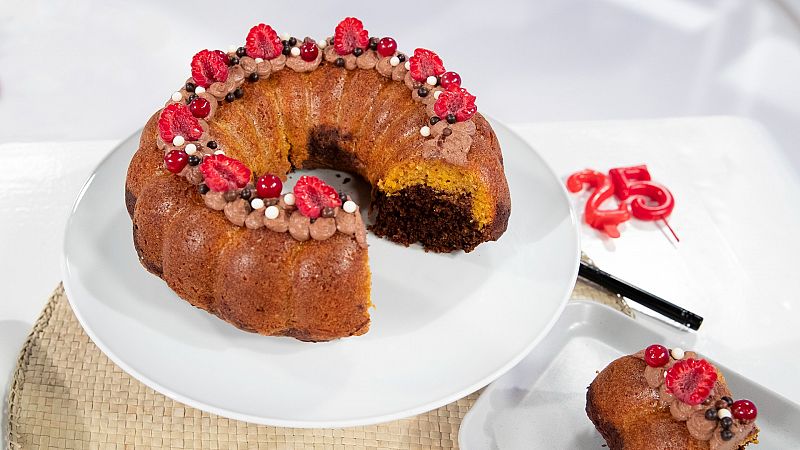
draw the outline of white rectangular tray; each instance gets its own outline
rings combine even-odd
[[[648,317],[641,317],[634,320],[610,308],[591,302],[571,302],[549,336],[522,362],[487,388],[464,419],[459,432],[459,444],[462,449],[602,449],[605,443],[585,414],[586,389],[597,373],[613,360],[625,354],[631,354],[653,343],[692,349],[693,334],[679,331]],[[800,449],[800,406],[725,367],[715,363],[724,374],[736,398],[749,398],[759,407],[760,445],[750,447],[756,450],[781,449]]]

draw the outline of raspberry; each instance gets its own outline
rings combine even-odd
[[[358,18],[348,17],[341,21],[335,29],[334,38],[334,47],[336,52],[340,55],[346,55],[351,53],[357,48],[365,49],[369,44],[369,35],[368,31],[364,29],[363,24]]]
[[[653,344],[645,349],[644,354],[645,362],[651,367],[661,367],[665,365],[669,362],[669,352],[666,347],[657,344]]]
[[[477,108],[475,104],[476,97],[470,94],[467,90],[456,85],[451,84],[448,88],[441,93],[434,105],[434,111],[440,119],[446,119],[448,115],[453,114],[457,121],[465,121],[472,117],[477,112]]]
[[[280,38],[273,28],[268,25],[262,23],[251,28],[247,36],[245,48],[249,57],[256,58],[262,58],[266,60],[274,59],[282,54],[283,46]]]
[[[276,176],[269,173],[258,178],[256,184],[256,189],[257,193],[260,198],[275,198],[279,197],[282,191],[282,181]]]
[[[203,50],[194,55],[191,65],[192,77],[197,85],[208,88],[214,82],[225,82],[228,77],[227,55],[219,51]]]
[[[705,360],[697,360],[691,358],[683,360],[679,360],[666,372],[665,381],[667,392],[672,394],[679,400],[690,405],[697,405],[703,402],[710,394],[717,379],[717,373],[715,368]]]
[[[175,149],[169,152],[165,155],[164,159],[167,170],[173,173],[180,173],[188,163],[189,156],[184,151]]]
[[[203,131],[198,120],[192,114],[187,106],[182,103],[174,103],[165,107],[162,111],[159,118],[158,123],[159,132],[160,136],[165,143],[171,143],[176,136],[182,136],[185,140],[190,141],[199,139],[202,135]]]
[[[251,178],[251,171],[245,164],[235,159],[221,154],[206,157],[199,167],[201,172],[204,177],[204,182],[212,191],[222,192],[245,187]]]
[[[429,50],[419,48],[415,50],[414,55],[409,58],[411,77],[417,81],[421,82],[425,82],[428,76],[438,76],[444,73],[445,71],[441,58],[435,53]]]
[[[341,201],[336,190],[326,184],[318,178],[313,176],[301,176],[298,180],[293,190],[297,208],[302,214],[312,219],[320,217],[323,208],[328,207],[333,208],[341,206]]]

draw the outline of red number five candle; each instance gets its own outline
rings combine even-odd
[[[600,210],[602,203],[614,195],[614,186],[606,175],[600,172],[588,169],[570,175],[566,184],[569,191],[575,193],[579,192],[583,189],[583,185],[587,184],[594,189],[586,204],[584,213],[586,222],[594,228],[604,232],[613,239],[619,237],[620,233],[617,227],[619,223],[629,220],[630,216],[627,206],[624,202],[620,203],[617,209],[607,210]]]
[[[613,183],[615,196],[622,202],[632,198],[630,203],[633,216],[640,220],[651,221],[662,220],[678,242],[679,238],[669,224],[666,219],[674,209],[674,198],[667,188],[652,181],[649,171],[645,165],[610,169],[609,174]]]

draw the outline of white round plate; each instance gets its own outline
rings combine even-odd
[[[231,418],[262,424],[295,427],[343,427],[383,422],[422,413],[453,401],[490,383],[519,362],[543,338],[561,314],[576,279],[579,256],[578,227],[561,182],[531,147],[500,123],[491,122],[502,146],[513,205],[508,229],[498,242],[484,243],[471,253],[437,254],[399,245],[368,235],[372,282],[372,324],[367,335],[324,343],[305,343],[288,338],[266,337],[241,331],[178,298],[163,281],[141,268],[132,241],[131,223],[124,205],[124,188],[127,166],[138,145],[138,133],[122,143],[99,165],[80,193],[65,229],[64,284],[75,314],[93,341],[110,359],[135,378],[167,396],[194,407]]]

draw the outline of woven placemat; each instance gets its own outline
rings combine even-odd
[[[49,300],[22,349],[8,396],[8,443],[10,449],[149,449],[153,448],[226,449],[318,448],[329,449],[421,449],[458,448],[457,437],[460,422],[479,395],[474,393],[438,409],[416,416],[384,424],[340,429],[303,429],[262,426],[225,418],[187,406],[163,396],[128,375],[107,358],[90,340],[75,317],[63,290],[59,285]],[[623,299],[579,279],[571,298],[595,300],[631,314]]]

